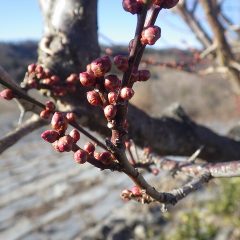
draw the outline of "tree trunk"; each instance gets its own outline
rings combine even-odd
[[[98,29],[97,22],[97,0],[86,1],[82,0],[39,0],[44,21],[44,33],[39,45],[39,62],[56,73],[64,79],[70,73],[77,73],[81,70],[92,60],[98,56],[100,52],[99,49],[97,29]]]

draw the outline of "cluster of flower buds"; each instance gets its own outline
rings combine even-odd
[[[142,190],[137,186],[135,186],[130,189],[132,190],[127,189],[123,190],[121,194],[121,198],[126,201],[127,201],[133,198],[141,198],[143,194]]]
[[[122,1],[122,5],[124,9],[124,10],[132,14],[140,14],[145,4],[148,4],[148,7],[151,7],[151,5],[156,5],[162,8],[168,9],[172,8],[178,4],[179,0],[124,0]]]
[[[14,98],[14,94],[12,90],[10,89],[5,89],[0,92],[0,97],[6,100],[12,100]]]
[[[54,113],[55,109],[56,108],[54,103],[51,101],[47,101],[45,104],[45,109],[40,112],[40,117],[43,119],[47,119],[51,116],[50,115]]]
[[[111,163],[114,159],[111,153],[106,151],[104,152],[96,152],[94,143],[88,142],[84,145],[83,149],[79,148],[76,144],[80,139],[80,134],[78,130],[74,128],[67,135],[66,133],[69,123],[75,122],[75,117],[73,113],[69,113],[65,114],[60,112],[55,112],[52,117],[51,124],[53,130],[47,130],[42,133],[41,136],[46,142],[52,143],[54,149],[59,152],[67,152],[74,151],[74,159],[78,164],[82,164],[86,162],[90,156],[96,160],[101,162],[106,165]]]
[[[26,88],[31,89],[35,88],[36,89],[45,89],[50,90],[51,94],[54,96],[60,96],[58,97],[64,96],[68,93],[71,93],[76,91],[76,84],[78,84],[79,80],[78,75],[74,73],[67,77],[67,79],[63,82],[61,81],[59,76],[52,74],[48,69],[44,69],[41,65],[34,64],[30,64],[28,67],[28,71],[26,74]]]

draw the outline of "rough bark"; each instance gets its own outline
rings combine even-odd
[[[86,1],[82,0],[39,0],[44,20],[44,34],[39,46],[39,62],[56,72],[59,75],[64,78],[70,73],[77,72],[77,73],[85,67],[87,63],[88,63],[99,55],[99,50],[97,28],[97,0]]]

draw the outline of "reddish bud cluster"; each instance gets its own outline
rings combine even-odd
[[[73,139],[74,143],[76,143],[80,138],[80,133],[75,129],[73,129],[69,134]]]
[[[41,134],[41,137],[46,141],[50,143],[52,143],[59,139],[60,137],[60,135],[58,134],[59,133],[53,130],[47,130],[45,131]]]
[[[51,73],[49,69],[45,69],[40,65],[34,64],[30,64],[28,67],[28,71],[26,75],[27,79],[25,82],[26,86],[26,88],[30,89],[34,88],[39,89],[51,90],[50,91],[53,96],[60,96],[58,97],[64,96],[68,93],[71,93],[76,91],[76,84],[77,84],[79,80],[78,75],[74,73],[67,77],[66,81],[65,82],[61,81],[60,77]]]
[[[113,119],[116,115],[117,110],[115,105],[107,105],[104,109],[104,114],[107,119]]]
[[[112,160],[112,156],[110,152],[104,151],[106,152],[102,152],[100,153],[98,152],[94,152],[94,158],[99,161],[100,161],[104,164],[107,165],[111,163],[113,159]]]
[[[58,139],[58,140],[53,143],[53,146],[56,151],[63,152],[70,152],[72,150],[74,141],[72,137],[68,135],[67,135],[65,136],[64,136]]]
[[[95,148],[94,144],[90,143],[92,142],[87,142],[84,146],[84,150],[90,154],[93,154],[95,150]]]
[[[126,201],[130,200],[133,197],[142,197],[142,190],[137,186],[133,186],[131,190],[125,189],[123,190],[121,194],[121,198]]]
[[[90,69],[95,77],[97,78],[104,77],[105,74],[110,71],[111,67],[111,61],[109,57],[107,56],[103,56],[103,57],[96,59],[90,64]]]
[[[10,89],[5,89],[0,92],[0,97],[6,100],[12,100],[14,98],[14,94],[12,90]]]
[[[98,106],[102,104],[102,103],[99,93],[94,90],[87,92],[87,99],[90,104],[94,106]]]
[[[75,163],[82,164],[83,164],[87,161],[88,157],[88,153],[85,151],[80,149],[78,150],[74,153],[74,160],[77,162]]]
[[[160,38],[161,34],[161,29],[157,26],[152,26],[144,28],[141,35],[141,39],[140,40],[143,45],[147,45],[146,44],[150,45],[154,45],[156,41]]]

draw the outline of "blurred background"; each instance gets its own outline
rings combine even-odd
[[[209,240],[240,239],[240,187],[240,179],[217,180],[182,201],[176,206],[163,213],[159,205],[142,205],[132,202],[125,203],[119,197],[121,190],[131,186],[130,180],[119,174],[114,175],[110,172],[102,172],[89,166],[76,166],[69,155],[54,153],[48,144],[44,143],[39,136],[43,129],[39,129],[0,155],[0,239],[23,239],[28,240],[44,239],[143,239],[176,240],[184,239]],[[204,69],[213,64],[213,59],[207,58],[200,61],[194,61],[204,48],[178,13],[174,9],[170,11],[161,11],[156,24],[162,28],[162,37],[154,47],[148,48],[143,58],[143,68],[147,65],[152,75],[151,80],[143,84],[136,85],[136,95],[131,102],[152,116],[160,117],[165,109],[175,102],[179,103],[193,120],[209,127],[221,134],[226,134],[239,120],[240,111],[238,99],[233,95],[231,87],[224,74],[218,73],[205,74]],[[37,61],[37,46],[42,34],[43,26],[41,12],[37,0],[2,1],[0,19],[0,63],[18,82],[23,78],[27,65]],[[121,1],[99,0],[98,10],[99,38],[102,52],[127,52],[127,46],[134,33],[136,18],[122,10]],[[0,100],[0,132],[2,136],[17,125],[19,111],[15,103]],[[240,1],[226,0],[222,4],[222,12],[235,24],[240,24]],[[176,180],[164,173],[160,173],[157,177],[145,176],[157,187],[164,189],[176,188]],[[203,10],[198,6],[195,15],[211,37],[212,33],[208,25]],[[226,31],[226,36],[231,44],[239,48],[239,35],[233,31]],[[82,144],[86,140],[82,138]]]

